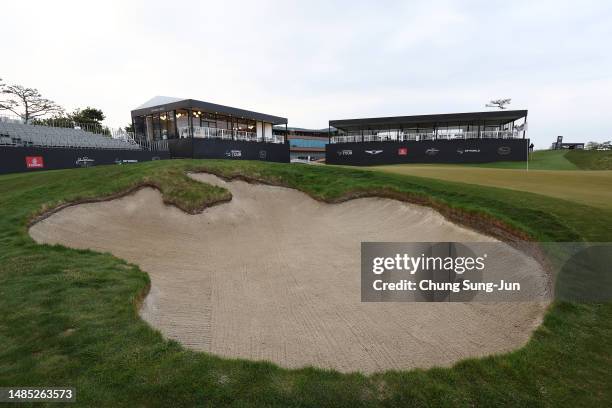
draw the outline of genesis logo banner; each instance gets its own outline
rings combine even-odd
[[[510,147],[506,146],[502,146],[497,149],[497,153],[500,155],[509,155],[511,152],[512,151]]]
[[[433,156],[438,154],[440,150],[436,148],[429,148],[425,151],[425,155],[426,154],[430,156]]]
[[[384,151],[382,150],[365,150],[365,153],[372,155],[376,155],[381,153]]]

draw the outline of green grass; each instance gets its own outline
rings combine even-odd
[[[538,150],[531,153],[529,157],[529,170],[577,170],[581,168],[575,164],[566,157],[568,150]],[[458,164],[417,164],[414,166],[448,167],[452,168],[463,167],[475,167],[501,169],[509,169],[524,170],[528,167],[524,161],[500,161],[502,162],[480,163]]]
[[[499,169],[461,165],[448,166],[442,165],[399,165],[376,166],[364,168],[369,170],[389,172],[406,175],[424,177],[448,181],[466,183],[535,193],[591,206],[607,209],[612,209],[612,171],[554,170],[535,170]]]
[[[576,170],[579,168],[564,156],[568,152],[564,150],[541,150],[530,153],[529,162],[529,170]],[[526,162],[493,162],[495,163],[475,164],[471,166],[492,168],[515,169],[526,169]]]
[[[612,151],[576,150],[538,150],[530,153],[529,166],[529,170],[612,170]],[[501,161],[503,162],[481,163],[456,165],[452,164],[432,165],[419,165],[422,166],[451,167],[474,167],[504,169],[526,170],[526,162],[519,162]]]
[[[565,158],[579,168],[585,170],[612,170],[612,151],[575,150],[570,150],[566,152]]]
[[[612,151],[576,150],[541,150],[530,153],[529,170],[612,170]],[[495,162],[494,163],[472,164],[468,166],[505,169],[526,169],[526,162]]]
[[[340,373],[312,368],[286,370],[269,363],[225,359],[185,349],[173,341],[166,341],[138,317],[135,305],[148,290],[148,276],[138,268],[108,254],[35,244],[27,234],[28,219],[41,211],[66,202],[110,195],[142,184],[157,185],[166,201],[193,213],[203,206],[228,199],[227,191],[193,181],[183,175],[186,170],[206,170],[227,176],[242,175],[300,189],[319,199],[334,201],[346,196],[381,192],[453,210],[464,216],[475,214],[495,218],[542,241],[611,240],[612,211],[530,193],[400,175],[321,166],[296,166],[255,162],[174,160],[119,166],[0,176],[0,371],[0,386],[76,386],[78,406],[298,406],[302,407],[421,406],[608,406],[612,405],[612,376],[610,346],[612,342],[612,305],[558,303],[552,307],[526,347],[512,353],[463,361],[452,368],[379,373],[371,376]]]

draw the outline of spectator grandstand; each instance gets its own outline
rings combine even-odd
[[[19,123],[15,121],[0,120],[0,145],[9,146],[42,147],[55,148],[82,148],[107,149],[140,150],[141,146],[131,139],[127,138],[118,139],[107,135],[98,134],[77,128],[53,127]]]

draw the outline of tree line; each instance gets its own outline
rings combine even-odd
[[[601,142],[590,141],[585,145],[585,149],[590,150],[612,150],[612,141],[606,141],[599,143]]]
[[[39,91],[35,88],[31,88],[16,84],[6,84],[0,77],[0,111],[8,111],[18,116],[26,124],[40,125],[71,128],[77,126],[84,127],[88,130],[98,133],[110,133],[107,128],[102,125],[105,116],[102,110],[88,106],[82,109],[78,108],[71,112],[67,113],[62,106],[50,99],[43,97]]]

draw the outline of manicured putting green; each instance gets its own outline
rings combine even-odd
[[[612,170],[542,170],[537,168],[577,168],[574,164],[568,161],[564,156],[567,152],[555,152],[551,151],[533,155],[537,158],[530,162],[530,170],[511,168],[495,168],[467,165],[421,165],[417,164],[376,166],[369,169],[400,174],[458,182],[530,192],[549,196],[604,209],[612,209]],[[499,165],[516,166],[520,165],[524,167],[524,163],[499,163]]]

